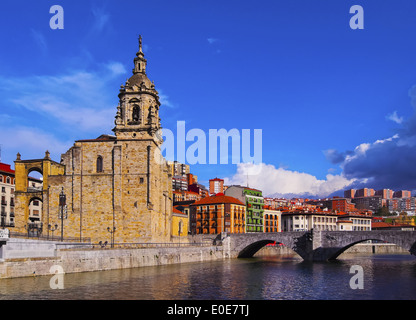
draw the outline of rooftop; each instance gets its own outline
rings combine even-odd
[[[217,204],[222,204],[226,203],[244,205],[241,201],[235,198],[228,196],[225,195],[221,193],[208,197],[206,197],[194,203],[193,205],[198,205]]]

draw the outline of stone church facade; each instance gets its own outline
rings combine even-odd
[[[66,197],[66,217],[63,230],[64,238],[69,237],[82,239],[89,238],[93,242],[105,241],[118,243],[139,242],[169,242],[171,238],[172,194],[171,176],[167,163],[161,154],[161,143],[159,109],[161,104],[153,82],[149,80],[146,74],[147,61],[144,57],[140,36],[139,49],[134,60],[133,74],[120,89],[119,98],[115,119],[114,135],[103,135],[95,139],[79,140],[62,156],[60,163],[51,161],[47,152],[44,159],[22,160],[19,155],[15,162],[16,182],[15,198],[16,202],[15,232],[26,232],[30,223],[27,208],[33,198],[40,199],[43,203],[43,210],[41,218],[42,235],[50,234],[50,229],[56,227],[55,236],[61,233],[61,221],[59,217],[59,196],[62,191]],[[43,188],[35,194],[27,188],[27,178],[31,171],[37,171],[43,174]]]

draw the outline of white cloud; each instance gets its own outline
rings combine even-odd
[[[219,39],[215,38],[207,38],[207,40],[209,44],[213,44],[219,41]]]
[[[246,164],[242,163],[237,165],[237,172],[231,177],[224,179],[226,184],[232,184],[247,185],[247,181],[250,187],[257,188],[263,191],[263,195],[283,194],[292,194],[325,197],[334,192],[344,189],[353,183],[353,179],[349,180],[341,175],[336,175],[328,174],[325,180],[321,180],[310,174],[279,168],[269,164]]]
[[[46,132],[38,128],[19,126],[12,128],[4,128],[1,130],[2,144],[2,148],[8,153],[7,157],[8,161],[6,162],[11,162],[18,151],[22,155],[22,159],[40,158],[44,158],[44,152],[48,149],[53,160],[59,159],[60,154],[65,152],[72,144],[74,142],[68,141],[60,141],[54,134]]]
[[[111,62],[106,65],[106,67],[115,75],[119,75],[127,73],[127,71],[123,64],[119,62]]]
[[[397,113],[397,111],[394,111],[393,113],[386,116],[386,119],[389,120],[390,120],[398,124],[404,123],[403,122],[403,117],[399,117]]]
[[[110,16],[105,10],[104,8],[100,8],[94,7],[96,8],[92,8],[91,12],[92,12],[94,18],[93,21],[93,31],[100,32],[109,24]]]
[[[165,106],[171,108],[175,108],[175,104],[169,99],[169,96],[164,93],[163,92],[161,89],[158,89],[160,104],[161,102],[162,107]]]
[[[126,73],[124,66],[118,62],[111,62],[101,66],[98,71],[73,71],[55,76],[44,75],[19,78],[0,78],[0,92],[2,93],[3,103],[27,110],[37,114],[42,118],[53,119],[54,123],[62,124],[86,132],[107,128],[112,125],[115,113],[117,100],[116,94],[112,94],[118,89],[109,90],[110,84],[122,74]]]
[[[49,150],[55,161],[59,161],[61,153],[65,152],[73,143],[77,139],[95,138],[104,133],[109,133],[113,127],[118,100],[117,96],[120,78],[126,71],[121,63],[112,61],[108,63],[96,65],[97,69],[93,71],[74,70],[57,75],[40,75],[20,77],[5,77],[0,75],[0,107],[2,114],[0,121],[0,142],[3,148],[3,160],[14,161],[16,153],[20,152],[25,159],[43,157],[45,151]]]

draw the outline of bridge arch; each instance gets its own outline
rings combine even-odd
[[[260,240],[252,243],[247,246],[240,251],[238,255],[238,258],[248,258],[252,257],[255,253],[268,244],[275,243],[279,243],[274,240],[269,240],[265,239],[267,240]]]
[[[379,238],[367,238],[369,239],[365,239],[353,242],[337,250],[335,253],[328,257],[328,260],[335,260],[343,253],[350,248],[357,244],[362,243],[368,241],[380,241],[386,243],[394,244],[404,249],[409,251],[411,254],[415,254],[411,252],[416,252],[416,241],[412,244],[410,249],[408,245],[401,243],[401,241],[387,242],[386,240]]]

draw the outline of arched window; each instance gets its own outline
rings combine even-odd
[[[133,107],[132,118],[133,122],[139,122],[140,120],[140,107],[136,105]]]
[[[99,172],[103,172],[103,158],[100,156],[97,157],[96,167],[96,171]]]

